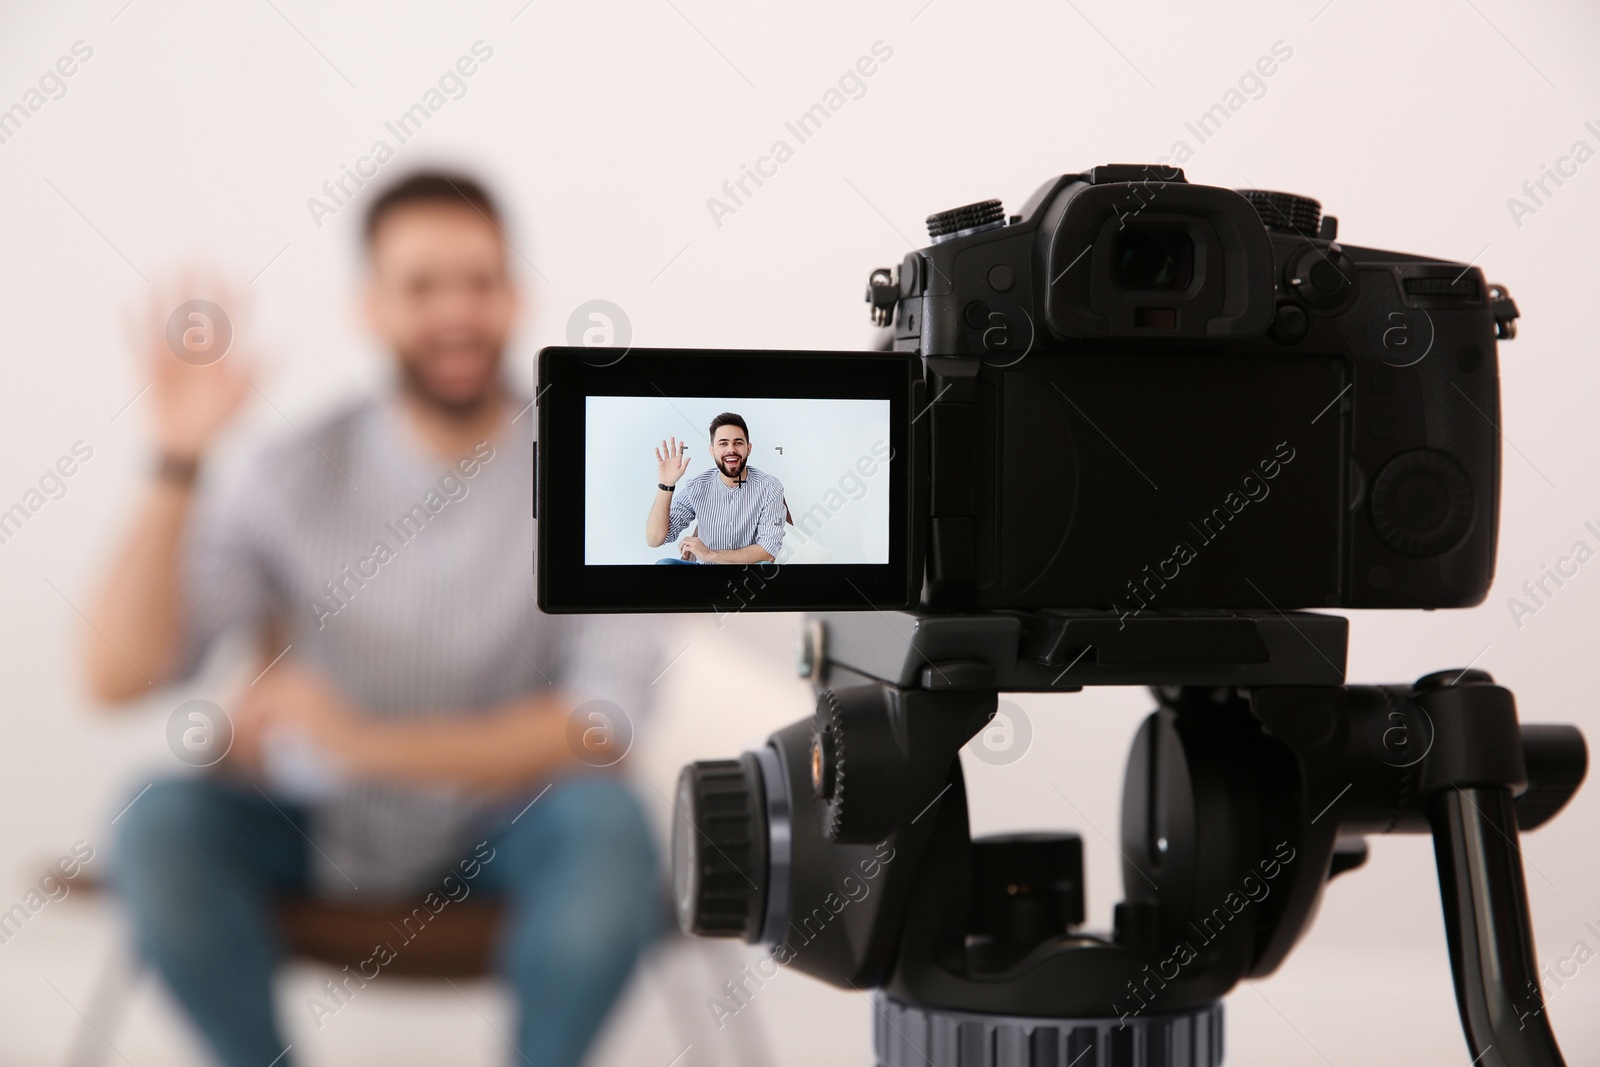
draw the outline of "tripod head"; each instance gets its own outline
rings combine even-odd
[[[673,850],[679,917],[686,931],[774,945],[770,961],[850,989],[878,988],[876,1052],[880,1065],[1219,1064],[1223,1053],[1220,998],[1242,979],[1272,973],[1308,927],[1326,882],[1363,864],[1368,833],[1432,833],[1462,1025],[1480,1064],[1561,1064],[1540,999],[1517,835],[1550,819],[1572,796],[1586,772],[1586,745],[1573,726],[1519,726],[1512,694],[1479,670],[1438,671],[1407,685],[1345,686],[1346,619],[1307,613],[1172,611],[1125,618],[1103,611],[964,614],[824,614],[809,618],[801,667],[819,691],[816,715],[776,732],[761,751],[686,767],[679,784]],[[1138,731],[1125,775],[1121,837],[1124,891],[1111,932],[1084,932],[1082,844],[1070,833],[970,838],[959,750],[994,717],[999,691],[1073,692],[1087,685],[1150,685],[1158,706]]]

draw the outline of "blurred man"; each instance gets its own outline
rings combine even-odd
[[[677,485],[689,466],[686,442],[664,441],[655,451],[658,473],[658,490],[646,519],[646,544],[653,548],[678,539],[691,523],[698,523],[695,534],[684,538],[678,556],[659,559],[657,564],[757,564],[775,560],[782,547],[786,509],[782,481],[747,464],[752,448],[743,417],[727,411],[712,419],[709,436],[714,466],[689,479],[679,493]]]
[[[254,390],[237,353],[203,366],[174,357],[161,311],[155,308],[147,343],[156,457],[135,521],[92,610],[88,663],[93,689],[106,701],[122,701],[193,673],[215,637],[243,631],[260,654],[229,714],[235,731],[224,774],[157,782],[120,816],[116,878],[144,953],[224,1064],[251,1067],[290,1063],[271,1005],[271,973],[279,958],[273,898],[301,892],[416,905],[431,913],[453,884],[503,896],[509,913],[498,956],[521,1013],[513,1062],[560,1067],[578,1062],[649,937],[659,908],[652,842],[638,803],[618,780],[593,769],[623,755],[604,750],[619,714],[640,712],[657,664],[649,621],[552,618],[536,612],[532,586],[531,405],[503,385],[500,362],[519,307],[495,203],[466,177],[427,173],[408,178],[374,200],[367,216],[366,323],[394,358],[395,385],[314,425],[289,430],[228,478],[210,478],[197,502],[196,478],[217,434]],[[319,1029],[362,984],[345,977],[339,996],[306,1004]],[[398,933],[389,952],[407,951]]]

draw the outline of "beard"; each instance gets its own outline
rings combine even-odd
[[[746,470],[745,461],[742,457],[734,461],[735,465],[732,470],[719,456],[714,462],[719,471],[726,477],[739,480]]]
[[[487,359],[489,369],[478,387],[466,390],[446,390],[430,379],[426,369],[429,362],[428,351],[402,350],[397,352],[402,387],[406,394],[426,407],[453,419],[467,419],[479,414],[498,397],[500,390],[499,368],[503,349],[496,348]]]

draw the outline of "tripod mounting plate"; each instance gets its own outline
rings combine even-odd
[[[1343,685],[1349,621],[1341,616],[1304,612],[1158,611],[1125,616],[1116,612],[1075,610],[962,614],[927,612],[829,612],[813,614],[808,640],[825,644],[823,649],[807,649],[809,663],[903,688],[988,688],[1014,692],[1072,691],[1098,685],[1187,686]]]

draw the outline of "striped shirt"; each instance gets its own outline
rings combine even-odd
[[[777,559],[783,542],[785,514],[784,487],[777,478],[752,467],[745,467],[745,479],[730,488],[723,482],[719,469],[712,467],[692,477],[676,488],[666,541],[676,541],[691,523],[698,520],[696,534],[711,550],[732,550],[758,544]]]
[[[533,602],[532,418],[522,417],[450,464],[416,437],[392,395],[353,404],[302,434],[291,433],[251,455],[232,477],[208,477],[185,537],[186,673],[194,671],[217,636],[242,630],[259,645],[271,633],[279,650],[325,673],[348,697],[375,716],[393,720],[456,715],[467,730],[475,713],[556,687],[572,705],[604,698],[637,723],[645,715],[658,662],[657,619],[644,616],[546,616]],[[342,779],[324,760],[281,761],[267,763],[268,788],[307,805],[314,888],[328,895],[394,896],[427,884],[481,839],[485,819],[506,804],[463,790]]]

